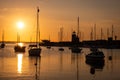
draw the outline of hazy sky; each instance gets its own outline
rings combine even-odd
[[[36,18],[36,6],[39,6],[40,10],[40,29],[41,39],[49,39],[49,35],[52,42],[53,41],[58,41],[58,34],[60,27],[63,27],[64,29],[64,34],[63,39],[66,40],[70,40],[71,38],[71,34],[73,30],[77,31],[77,18],[79,15],[80,19],[80,29],[82,36],[82,40],[89,40],[90,38],[90,33],[91,29],[94,25],[95,23],[97,26],[97,37],[99,40],[100,36],[100,29],[103,28],[104,30],[103,29],[104,38],[106,38],[107,29],[108,27],[110,31],[111,29],[112,24],[114,25],[114,29],[115,33],[118,37],[119,40],[120,38],[119,33],[120,35],[120,0],[0,0],[0,35],[1,35],[3,30],[4,30],[5,38],[6,41],[15,41],[16,39],[17,33],[18,31],[21,36],[21,40],[24,41],[30,41],[30,38],[33,40],[31,41],[35,40],[35,36]],[[19,21],[23,21],[25,25],[23,29],[18,29],[16,23]]]

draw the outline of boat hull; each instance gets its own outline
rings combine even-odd
[[[45,48],[50,49],[51,49],[51,46],[48,46]]]
[[[5,47],[5,43],[2,43],[1,46],[1,48],[4,48]]]
[[[64,49],[63,48],[59,48],[59,51],[64,51]]]
[[[72,47],[74,48],[71,48],[72,53],[81,53],[81,50],[83,49],[76,47]]]
[[[34,49],[30,49],[29,52],[29,56],[40,56],[41,52],[41,48],[32,48]]]
[[[15,46],[14,48],[15,52],[25,52],[25,46],[21,47],[22,46]]]

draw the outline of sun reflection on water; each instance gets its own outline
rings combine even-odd
[[[22,60],[23,54],[17,54],[18,62],[18,71],[17,69],[18,73],[22,73]]]

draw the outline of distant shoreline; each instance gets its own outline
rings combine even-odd
[[[83,41],[78,43],[74,43],[69,41],[55,42],[40,42],[39,45],[42,46],[58,46],[71,47],[75,46],[82,47],[88,47],[88,48],[92,46],[95,46],[99,48],[109,48],[107,49],[111,48],[114,49],[112,48],[116,49],[120,49],[120,40],[111,40],[113,41],[105,40],[86,40],[88,41]],[[13,44],[18,42],[14,41],[6,41],[3,43],[11,43],[9,44],[13,43]],[[37,42],[20,42],[23,43],[34,44]],[[3,41],[0,42],[1,44],[2,42]]]

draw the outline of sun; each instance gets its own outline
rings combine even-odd
[[[22,29],[24,27],[24,23],[22,21],[18,21],[20,22],[17,22],[17,25],[19,29]]]

